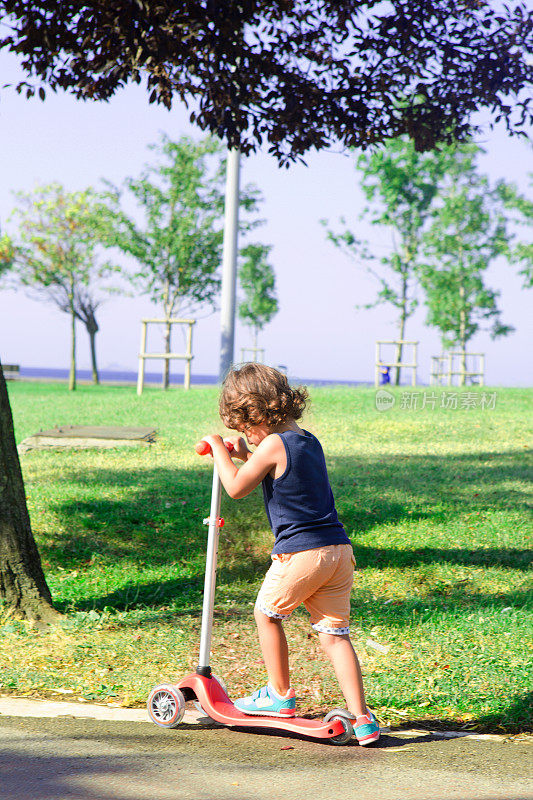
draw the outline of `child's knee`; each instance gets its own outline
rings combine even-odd
[[[346,646],[345,641],[350,642],[349,634],[334,634],[319,632],[318,635],[321,646],[326,653],[330,652],[335,646]]]
[[[270,616],[266,613],[260,609],[257,604],[254,608],[254,617],[256,622],[258,626],[264,625],[272,623],[277,624],[281,624],[281,620],[275,617]]]

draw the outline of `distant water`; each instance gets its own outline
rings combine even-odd
[[[48,380],[68,380],[69,374],[68,369],[52,368],[34,368],[20,366],[20,377],[24,378]],[[124,383],[137,384],[137,373],[132,371],[108,370],[102,369],[99,373],[101,383]],[[332,380],[308,378],[298,378],[290,376],[291,382],[300,382],[307,384],[319,386],[324,385],[372,385],[368,381]],[[213,385],[218,382],[218,377],[214,375],[199,374],[191,373],[191,384],[208,384]],[[162,373],[145,372],[145,384],[160,384],[162,380]],[[92,371],[80,369],[76,373],[77,379],[84,381],[92,381]],[[183,385],[184,375],[179,373],[170,374],[170,384]]]
[[[20,366],[20,378],[59,380],[68,380],[70,370],[57,368],[33,368]],[[110,370],[101,369],[99,372],[100,382],[137,384],[137,373],[132,371]],[[217,384],[217,377],[212,375],[191,374],[191,383],[202,384]],[[162,383],[162,373],[145,372],[144,381],[149,384]],[[92,381],[92,370],[77,369],[76,374],[77,379],[84,381]],[[171,374],[169,379],[171,384],[183,384],[184,375],[179,373]]]

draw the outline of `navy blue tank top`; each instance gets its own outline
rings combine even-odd
[[[302,435],[295,431],[286,431],[279,434],[285,447],[287,463],[284,473],[275,480],[268,473],[262,482],[266,513],[275,538],[273,554],[298,552],[335,544],[351,544],[338,518],[321,445],[317,438],[306,430]]]

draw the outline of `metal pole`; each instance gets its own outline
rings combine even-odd
[[[210,663],[211,639],[212,633],[216,576],[219,530],[217,523],[220,514],[221,492],[221,485],[216,465],[214,465],[208,536],[205,575],[200,644],[199,667],[209,667]]]
[[[225,221],[223,247],[221,307],[221,334],[219,378],[221,382],[233,364],[234,358],[236,272],[238,231],[239,190],[240,152],[237,148],[228,150],[227,163],[225,205]]]

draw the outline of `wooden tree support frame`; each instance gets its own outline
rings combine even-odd
[[[411,369],[411,385],[416,387],[417,371],[417,350],[419,342],[412,340],[376,340],[375,363],[375,386],[377,389],[379,385],[380,369],[384,367],[395,368],[402,368]],[[412,347],[412,361],[396,361],[395,357],[391,359],[387,360],[382,353],[381,349],[384,345],[389,346],[407,345]]]
[[[141,319],[142,326],[137,388],[137,395],[141,396],[144,385],[144,375],[145,359],[157,359],[164,360],[175,359],[186,360],[184,379],[184,390],[190,390],[192,351],[192,337],[193,327],[197,320],[174,318],[167,318]],[[179,324],[188,326],[186,334],[186,353],[146,353],[147,332],[148,324],[160,324],[168,325]]]
[[[458,385],[476,384],[484,387],[485,354],[474,352],[464,354],[466,365],[463,369],[462,362],[463,354],[459,351],[452,351],[431,357],[431,364],[430,385],[444,385],[451,386],[456,385],[453,380],[458,377]]]
[[[246,356],[247,353],[252,353],[251,361],[259,363],[264,363],[265,353],[265,349],[256,347],[241,347],[241,363],[249,360]]]

